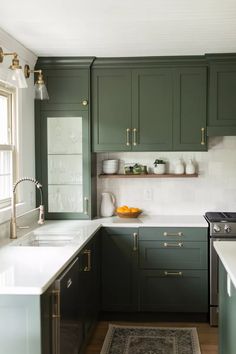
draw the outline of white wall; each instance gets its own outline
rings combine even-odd
[[[18,169],[18,178],[25,176],[35,177],[35,158],[34,135],[34,103],[33,74],[28,80],[27,78],[28,88],[26,89],[20,89],[16,91],[17,101],[17,105],[16,116],[18,124],[17,125],[17,133],[18,137],[17,146],[17,152],[19,160]],[[28,50],[5,32],[0,29],[0,46],[3,48],[4,52],[17,52],[19,55],[20,63],[23,68],[25,64],[29,64],[31,68],[33,68],[37,59],[35,55]],[[35,187],[28,183],[22,183],[19,187],[19,191],[20,201],[24,202],[24,205],[17,211],[22,213],[34,207],[35,205]],[[6,79],[9,65],[11,64],[12,56],[6,56],[0,66],[0,78],[1,84],[7,84]],[[9,208],[4,211],[0,210],[0,224],[10,219],[10,212]],[[0,239],[4,235],[9,228],[5,225],[0,226]]]
[[[168,161],[170,173],[173,171],[173,163],[179,156],[185,161],[192,157],[198,166],[199,178],[179,179],[176,178],[160,179],[98,179],[98,202],[100,206],[100,197],[102,191],[109,191],[115,194],[117,205],[121,205],[125,204],[131,206],[140,207],[144,212],[152,214],[203,214],[207,211],[219,210],[222,211],[236,211],[236,136],[234,137],[221,137],[209,138],[209,152],[152,152],[138,153],[134,152],[126,153],[108,153],[98,154],[98,171],[101,172],[102,159],[108,159],[118,158],[123,162],[120,164],[138,162],[153,168],[153,163],[156,158],[162,158]]]

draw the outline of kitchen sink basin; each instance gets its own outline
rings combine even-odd
[[[38,234],[34,232],[32,232],[28,234],[19,239],[12,243],[12,246],[37,247],[62,247],[68,245],[74,239],[75,235],[67,234]]]

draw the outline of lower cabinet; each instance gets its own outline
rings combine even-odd
[[[140,227],[139,229],[125,228],[103,228],[102,235],[102,311],[136,311],[177,312],[208,313],[208,243],[207,228],[172,228]]]
[[[195,312],[208,313],[208,259],[207,228],[163,228],[139,228],[139,255],[140,277],[140,311],[173,312]]]
[[[138,233],[138,229],[134,228],[102,228],[102,250],[101,255],[102,269],[101,267],[102,275],[102,287],[101,285],[102,302],[101,307],[103,311],[119,311],[126,312],[138,310]]]
[[[235,337],[236,329],[236,290],[231,281],[231,295],[230,297],[227,291],[228,286],[227,281],[227,273],[224,267],[220,261],[219,272],[219,354],[235,354],[236,342],[236,335]]]

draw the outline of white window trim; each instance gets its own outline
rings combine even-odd
[[[18,139],[17,138],[18,134],[17,130],[16,103],[17,103],[16,96],[16,89],[15,89],[11,87],[5,87],[5,85],[0,83],[0,94],[7,97],[7,98],[10,97],[9,102],[8,110],[9,114],[9,127],[11,131],[10,135],[9,144],[0,145],[0,150],[3,151],[12,151],[12,184],[16,179],[18,175],[17,152],[17,143]],[[7,198],[0,201],[0,224],[1,222],[1,216],[5,214],[5,209],[9,209],[7,208],[10,207],[11,203],[11,197]]]

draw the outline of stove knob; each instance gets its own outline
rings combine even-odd
[[[221,231],[221,229],[219,225],[215,224],[214,223],[213,229],[215,233],[216,231],[216,233]]]
[[[230,233],[231,231],[231,227],[229,225],[225,225],[224,229],[226,233]]]

